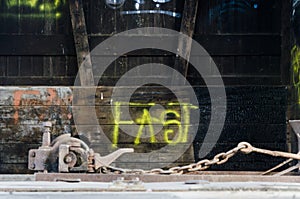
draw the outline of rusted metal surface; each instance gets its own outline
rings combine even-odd
[[[298,144],[298,150],[300,150],[300,120],[289,120],[289,124],[292,128],[297,138]]]
[[[217,172],[212,175],[211,172],[203,172],[202,174],[196,175],[149,175],[151,174],[146,175],[114,174],[109,175],[99,174],[81,174],[69,173],[65,174],[59,173],[53,173],[49,174],[41,173],[36,173],[35,176],[36,181],[56,181],[56,179],[81,179],[81,181],[92,182],[111,182],[116,180],[120,178],[124,178],[126,180],[132,180],[138,178],[144,182],[181,182],[193,180],[199,180],[213,182],[274,182],[281,182],[300,183],[300,176],[266,176],[254,175],[259,173],[248,172],[250,173],[244,172],[228,172],[228,174],[224,174],[227,172]]]
[[[37,149],[33,149],[29,150],[28,165],[29,170],[49,172],[47,171],[56,172],[94,172],[103,167],[107,167],[118,158],[125,153],[133,152],[133,149],[129,148],[119,149],[108,155],[102,157],[99,153],[94,153],[94,151],[88,147],[88,145],[79,139],[73,137],[69,134],[62,135],[57,138],[50,144],[50,129],[53,125],[49,122],[45,122],[44,125],[45,130],[43,134],[43,141],[42,146]]]

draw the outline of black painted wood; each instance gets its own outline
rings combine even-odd
[[[282,150],[287,150],[286,129],[287,108],[289,104],[299,110],[296,93],[292,96],[288,96],[289,58],[288,36],[289,28],[289,6],[286,0],[262,0],[250,1],[249,6],[245,5],[246,0],[225,1],[215,0],[199,0],[194,37],[208,52],[216,63],[225,83],[228,103],[228,108],[226,122],[219,141],[207,157],[212,157],[217,153],[225,151],[235,146],[240,141],[249,141],[255,146],[271,149]],[[74,84],[74,78],[78,71],[74,41],[68,4],[62,5],[56,9],[63,15],[56,19],[47,19],[44,13],[41,18],[34,18],[37,9],[24,6],[13,8],[8,8],[4,0],[0,4],[0,85],[29,86],[70,86]],[[153,14],[122,15],[121,12],[134,9],[134,1],[127,0],[123,7],[114,10],[108,7],[104,1],[83,0],[90,51],[104,40],[116,33],[133,28],[155,26],[180,30],[181,19],[165,15]],[[153,62],[164,63],[174,68],[174,54],[157,50],[152,51],[148,49],[134,52],[123,55],[112,64],[106,71],[98,84],[112,87],[124,73],[138,65]],[[200,104],[201,119],[199,131],[194,143],[196,159],[207,129],[211,115],[210,98],[201,77],[190,64],[187,76],[188,80],[195,88]],[[217,170],[265,170],[282,161],[279,159],[252,154],[247,156],[239,155],[224,165],[212,167]],[[13,158],[0,159],[1,165],[0,172],[26,172],[26,152],[18,153],[22,146],[30,146],[31,143],[14,140],[19,144],[3,143],[11,146]],[[161,9],[182,13],[184,1],[174,0],[162,5]],[[155,3],[146,0],[143,9],[155,9]],[[209,78],[213,81],[215,71],[211,71]],[[291,116],[296,119],[299,111],[295,111]],[[99,56],[108,56],[113,52],[109,51]],[[173,38],[175,47],[178,43],[177,38]],[[39,1],[39,3],[52,2],[49,0]],[[191,52],[191,56],[197,56],[197,52]],[[135,96],[141,100],[144,96]],[[147,99],[152,99],[148,92]],[[241,4],[243,9],[237,10]],[[20,16],[16,18],[11,15]],[[165,38],[170,39],[171,35]]]
[[[236,35],[232,34],[230,35],[195,35],[194,39],[198,42],[208,51],[211,56],[220,55],[218,56],[241,55],[261,55],[259,56],[267,55],[271,56],[272,55],[279,56],[281,53],[280,42],[281,44],[281,39],[280,35]],[[39,55],[75,55],[75,48],[73,43],[73,37],[61,35],[0,35],[0,42],[1,46],[6,46],[6,48],[0,48],[0,55],[26,55],[30,56]],[[95,47],[107,38],[107,36],[90,36],[90,45],[92,50]],[[145,50],[147,51],[136,52],[136,51],[129,54],[130,55],[161,55],[161,52]],[[170,37],[166,37],[166,39],[174,40],[175,44],[176,38]],[[197,54],[196,52],[192,52],[191,55]]]
[[[174,67],[174,69],[178,71],[179,73],[183,74],[184,77],[187,77],[188,68],[189,64],[189,60],[192,49],[192,40],[189,38],[193,38],[195,25],[195,22],[197,14],[198,4],[198,0],[185,0],[183,13],[182,16],[181,22],[180,33],[189,36],[186,38],[179,38],[178,41],[178,51],[177,53],[182,55],[186,58],[185,60],[180,58],[176,56]],[[177,74],[173,74],[172,84],[179,83],[175,80],[179,78],[178,77]]]
[[[94,79],[93,75],[91,58],[88,40],[88,36],[86,28],[86,22],[83,9],[83,5],[81,0],[70,0],[69,3],[71,17],[72,25],[74,40],[76,51],[77,62],[79,67],[79,71],[78,72],[80,79],[80,85],[83,86],[93,86],[94,84]]]

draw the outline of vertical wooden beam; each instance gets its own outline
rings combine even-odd
[[[188,38],[179,38],[178,43],[177,54],[174,66],[174,69],[178,71],[179,73],[183,74],[186,79],[187,77],[187,75],[190,55],[191,53],[192,43],[192,39],[188,39],[193,37],[196,19],[198,7],[198,1],[200,0],[185,0],[183,13],[181,22],[180,33],[188,36]],[[191,157],[194,157],[194,160],[197,159],[198,155],[199,152],[194,150],[194,146],[192,145],[187,149],[186,153],[189,153]],[[187,83],[186,82],[186,80],[183,82],[177,82],[178,80],[178,73],[173,73],[171,85],[174,86]],[[178,56],[180,54],[187,59],[184,59]]]
[[[194,33],[195,23],[197,14],[198,6],[198,1],[200,0],[185,0],[184,9],[183,11],[181,24],[180,33],[186,35],[190,38],[192,38]],[[178,54],[180,54],[185,55],[183,56],[187,58],[187,60],[181,58],[177,56],[175,62],[174,69],[175,69],[186,77],[187,77],[188,68],[190,55],[192,46],[192,40],[190,39],[185,39],[179,38],[178,43]],[[172,85],[176,85],[177,83],[175,82],[177,75],[174,74],[173,77],[172,81]]]
[[[47,35],[53,35],[53,26],[55,22],[55,19],[47,16],[51,16],[52,12],[51,10],[47,10],[46,8],[44,19],[45,19],[44,23],[44,34]],[[44,76],[48,76],[52,77],[53,75],[53,68],[54,62],[53,64],[53,59],[51,56],[47,57],[45,57],[47,56],[43,57],[43,74]],[[51,0],[44,0],[44,2],[42,3],[50,5],[52,4]]]
[[[77,60],[79,68],[79,73],[81,86],[94,86],[94,79],[93,75],[91,59],[89,47],[88,38],[86,27],[86,25],[83,8],[82,0],[69,0],[69,4],[72,24],[74,39],[77,57]]]

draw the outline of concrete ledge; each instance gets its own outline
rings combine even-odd
[[[33,175],[17,175],[14,174],[10,175],[0,175],[0,182],[6,181],[4,182],[19,181],[35,181],[35,176]]]

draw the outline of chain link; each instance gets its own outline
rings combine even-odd
[[[291,158],[292,159],[300,160],[300,153],[296,154],[284,152],[262,149],[254,147],[250,144],[246,142],[241,142],[234,148],[226,152],[218,153],[220,154],[215,155],[213,159],[209,160],[210,159],[205,159],[198,161],[199,162],[183,166],[178,166],[167,169],[158,168],[146,171],[147,170],[141,170],[133,169],[135,170],[117,168],[115,167],[105,167],[104,169],[105,173],[109,172],[127,174],[149,174],[172,175],[178,175],[185,174],[193,172],[202,171],[207,169],[211,166],[216,164],[218,165],[226,163],[227,161],[239,152],[247,154],[253,152],[265,154],[277,157]]]
[[[190,165],[172,167],[168,169],[154,168],[156,169],[148,170],[149,171],[141,170],[136,170],[124,169],[113,167],[105,167],[105,172],[109,171],[113,173],[132,174],[150,174],[171,175],[178,175],[185,174],[191,172],[202,171],[207,169],[212,165],[218,164],[223,164],[226,162],[237,153],[241,150],[247,148],[247,144],[239,144],[238,146],[226,152],[223,152],[216,155],[213,159],[209,160],[210,159],[205,159],[201,160],[196,163],[188,164]]]

